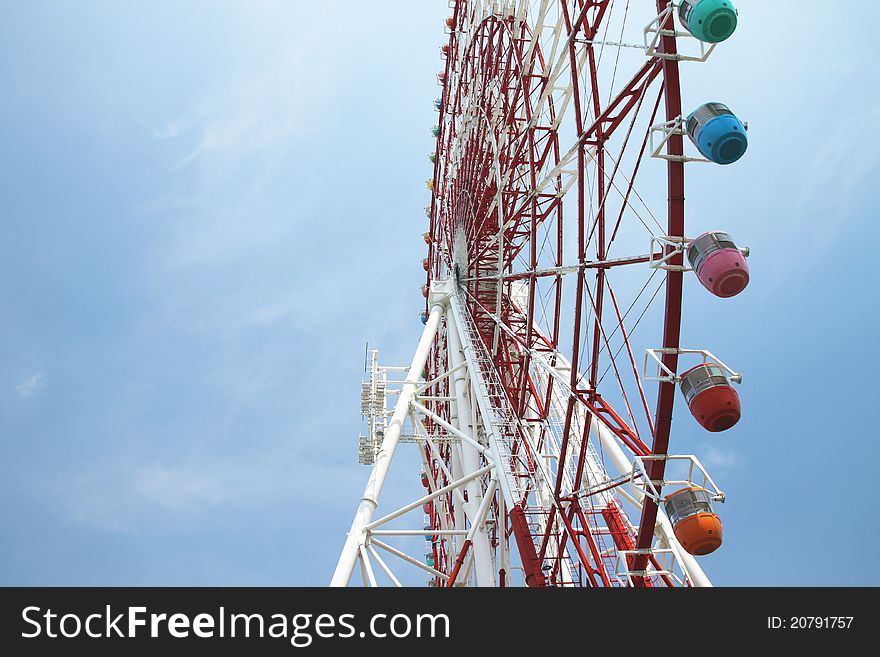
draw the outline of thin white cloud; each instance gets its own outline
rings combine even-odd
[[[734,451],[728,448],[721,448],[714,446],[710,446],[706,451],[701,460],[709,467],[716,467],[721,468],[737,466],[742,462],[742,458]]]
[[[152,139],[158,141],[175,139],[183,134],[191,125],[190,119],[184,117],[172,119],[161,125],[155,125],[142,118],[137,112],[131,116],[138,124],[146,128],[149,132]]]
[[[207,136],[203,141],[188,154],[182,158],[169,169],[173,173],[178,172],[191,162],[196,160],[209,145],[209,139]]]
[[[152,134],[153,139],[160,140],[174,139],[181,135],[189,126],[189,121],[185,119],[181,119],[177,120],[171,120],[164,125],[153,129]]]
[[[44,386],[44,377],[42,373],[36,373],[28,376],[20,383],[16,386],[15,390],[17,395],[20,399],[26,399],[31,397],[38,392]]]
[[[163,145],[163,157],[169,157],[168,173],[178,178],[167,192],[150,204],[153,212],[175,218],[168,226],[160,265],[177,275],[182,269],[226,263],[238,257],[247,257],[291,233],[307,210],[279,200],[278,190],[288,189],[291,163],[303,161],[303,141],[326,127],[323,115],[344,87],[351,62],[334,55],[333,42],[325,38],[337,22],[331,8],[318,7],[301,18],[302,34],[270,52],[257,49],[241,61],[242,74],[228,78],[220,88],[201,88],[183,104],[184,113],[172,122],[187,126],[178,141]]]
[[[340,464],[311,462],[309,467],[300,471],[295,465],[305,456],[295,456],[296,448],[269,451],[249,457],[189,460],[181,463],[168,461],[143,464],[108,465],[81,473],[72,480],[62,481],[57,484],[70,518],[77,523],[124,534],[157,531],[172,519],[195,518],[219,509],[252,509],[256,512],[263,508],[281,503],[307,499],[317,490],[343,490],[350,482],[350,469]],[[351,506],[350,499],[328,499],[322,502],[325,506],[347,508]]]
[[[138,493],[150,503],[180,511],[195,511],[212,507],[230,500],[236,497],[235,491],[241,487],[233,482],[235,470],[220,472],[214,469],[171,467],[163,465],[153,465],[139,468],[135,476],[135,487]]]

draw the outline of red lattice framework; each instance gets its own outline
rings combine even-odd
[[[682,272],[650,270],[646,234],[640,251],[631,226],[651,212],[638,184],[641,176],[666,177],[666,218],[648,230],[671,237],[684,237],[684,164],[673,157],[684,155],[681,135],[668,139],[667,161],[649,160],[650,126],[682,115],[676,37],[663,36],[657,57],[639,53],[641,65],[622,71],[624,45],[607,32],[664,11],[667,2],[592,0],[554,1],[552,17],[501,10],[487,15],[484,2],[455,2],[455,27],[450,30],[431,207],[428,281],[455,277],[476,333],[487,349],[505,394],[491,401],[517,419],[510,467],[525,481],[533,476],[551,428],[553,397],[563,382],[551,376],[539,381],[535,359],[569,371],[560,423],[562,440],[551,507],[537,503],[532,489],[510,510],[496,499],[491,513],[501,527],[492,540],[516,541],[529,585],[617,586],[613,564],[620,551],[651,548],[658,504],[646,498],[640,517],[629,518],[618,501],[595,503],[599,495],[623,484],[615,479],[603,490],[591,489],[587,465],[592,423],[574,421],[580,406],[607,427],[634,456],[664,455],[669,445],[675,386],[668,382],[645,384],[638,373],[633,331],[641,325],[646,346],[678,347],[681,323]],[[428,363],[429,376],[446,371],[444,330],[440,331]],[[450,459],[448,444],[440,455],[425,453],[439,486],[447,482],[437,461]],[[433,558],[440,572],[458,572],[439,541]],[[648,459],[649,479],[663,480],[665,461]],[[635,585],[672,585],[669,577],[634,578]],[[645,570],[651,555],[629,557],[632,571]],[[443,401],[430,402],[431,410],[445,418],[450,413]],[[449,394],[446,379],[430,392],[439,398]],[[677,356],[666,354],[662,362],[676,373]],[[563,27],[545,39],[551,18]],[[566,578],[561,565],[567,559],[576,566]],[[639,6],[639,20],[628,18],[630,4]],[[444,509],[456,507],[451,492]],[[535,39],[539,18],[543,38]],[[679,254],[669,264],[682,265]]]

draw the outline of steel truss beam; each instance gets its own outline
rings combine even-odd
[[[474,379],[468,368],[473,366],[466,356],[472,349],[469,336],[458,331],[451,307],[455,294],[449,282],[434,284],[431,293],[432,309],[413,359],[398,395],[397,402],[334,574],[330,586],[347,586],[356,566],[360,564],[364,585],[378,585],[370,560],[371,546],[375,545],[401,558],[406,554],[391,547],[375,537],[419,535],[455,538],[464,536],[464,542],[457,551],[455,574],[451,579],[446,574],[441,578],[450,585],[467,580],[472,569],[479,586],[497,585],[496,556],[487,524],[487,515],[497,503],[495,492],[498,482],[500,449],[492,436],[493,428],[479,423],[470,406],[468,385],[474,386]],[[432,422],[458,437],[461,442],[450,446],[457,454],[451,471],[444,463],[444,476],[453,480],[442,486],[434,485],[428,494],[378,519],[373,518],[395,450],[401,439],[404,419],[416,415],[423,417],[415,425],[424,429],[423,421]],[[428,530],[387,530],[378,528],[416,509],[439,501],[454,493],[463,514],[451,526]],[[447,325],[446,336],[450,341],[450,367],[446,374],[423,384],[419,378],[443,321]],[[454,396],[418,395],[430,387],[449,380],[453,382]],[[440,402],[451,404],[454,422],[450,422],[423,404]],[[419,564],[420,568],[438,577],[441,572],[406,555],[405,562]],[[428,449],[434,457],[440,456],[437,446],[427,437]],[[478,393],[474,393],[485,416],[489,408]],[[481,443],[479,434],[488,435],[487,444]],[[393,573],[386,565],[379,564],[384,573]],[[462,572],[466,555],[470,560]],[[400,582],[395,576],[391,582]]]

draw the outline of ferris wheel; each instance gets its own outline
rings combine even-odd
[[[703,345],[681,345],[682,293],[687,277],[695,277],[703,293],[716,296],[721,317],[724,299],[740,294],[749,283],[748,251],[702,216],[685,223],[685,172],[689,166],[733,165],[748,149],[747,127],[726,104],[712,99],[696,107],[682,108],[681,75],[690,66],[711,66],[711,54],[735,34],[739,15],[730,0],[510,0],[450,1],[438,81],[436,141],[428,187],[423,333],[409,367],[383,367],[371,351],[360,401],[369,427],[360,442],[360,459],[373,468],[330,585],[401,585],[403,568],[415,569],[429,586],[711,586],[698,560],[722,546],[720,505],[726,497],[695,455],[676,454],[672,418],[677,395],[690,412],[677,417],[711,432],[728,431],[740,419],[739,374]],[[397,508],[382,509],[379,499],[389,474],[413,480],[413,501]],[[404,443],[413,445],[422,459],[420,473],[394,466],[395,450]],[[716,168],[717,185],[724,184],[724,168]]]

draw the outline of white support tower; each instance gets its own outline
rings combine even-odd
[[[361,437],[360,461],[373,466],[330,585],[347,586],[358,569],[364,586],[378,586],[377,570],[385,575],[389,585],[401,586],[401,577],[397,570],[401,562],[422,570],[431,586],[505,586],[527,584],[520,550],[511,549],[507,513],[516,507],[523,508],[528,525],[537,531],[554,509],[558,518],[569,510],[557,502],[552,485],[560,469],[564,490],[597,491],[583,507],[607,508],[619,503],[609,490],[629,478],[631,491],[617,488],[618,498],[639,510],[645,495],[617,438],[600,419],[579,408],[569,430],[569,443],[577,447],[587,421],[605,457],[604,464],[595,447],[589,444],[581,484],[576,486],[576,459],[569,457],[560,464],[562,420],[570,390],[566,389],[571,366],[560,353],[551,358],[535,353],[537,386],[546,391],[552,380],[555,385],[547,422],[530,425],[522,436],[541,458],[530,464],[512,449],[518,422],[497,401],[504,395],[486,363],[485,346],[476,342],[451,281],[436,282],[429,293],[431,311],[409,368],[379,366],[377,350],[368,351],[370,379],[362,384],[362,412],[370,426],[367,441],[377,440],[377,450],[365,452],[365,437]],[[374,517],[399,443],[414,443],[422,454],[425,494],[378,518]],[[662,513],[658,516],[656,556],[660,559],[646,571],[651,577],[673,576],[678,583],[699,586],[712,585],[694,558],[679,546],[668,518]],[[541,570],[558,569],[560,582],[574,584],[578,571],[570,546],[547,544]],[[424,538],[429,546],[443,545],[445,568],[434,562],[436,550],[422,558],[392,544],[395,539]],[[432,343],[445,344],[448,369],[427,382],[422,376]],[[628,584],[633,576],[621,555],[609,551],[606,557],[621,583]],[[449,394],[442,397],[425,393],[446,380]],[[395,395],[397,400],[389,421],[385,395]],[[392,372],[405,373],[405,378],[395,383],[388,378]],[[562,520],[555,520],[555,534],[565,534]],[[411,526],[388,528],[405,518]],[[429,408],[428,404],[445,406],[444,414]]]

